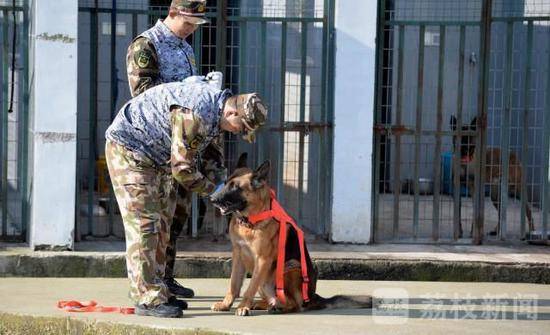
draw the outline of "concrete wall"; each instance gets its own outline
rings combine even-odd
[[[31,4],[31,74],[31,133],[32,159],[30,163],[31,184],[30,233],[29,240],[32,248],[72,248],[73,242],[76,145],[77,87],[77,33],[78,3],[72,0],[33,0]]]
[[[337,0],[335,8],[336,48],[335,70],[334,145],[333,196],[331,240],[337,242],[368,243],[371,239],[371,206],[373,147],[373,126],[376,18],[377,10],[376,1],[357,1]]]

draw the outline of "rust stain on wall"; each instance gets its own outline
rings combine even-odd
[[[42,40],[58,42],[65,43],[74,43],[76,39],[67,35],[62,34],[58,34],[50,35],[46,32],[36,36],[37,39],[41,39]]]

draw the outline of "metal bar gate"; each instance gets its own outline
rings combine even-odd
[[[22,0],[14,1],[1,0],[0,4],[1,50],[2,59],[1,80],[2,84],[0,128],[0,219],[0,241],[25,241],[27,235],[28,207],[28,161],[29,89],[29,60],[28,56],[29,16],[28,2]]]
[[[503,0],[431,1],[380,0],[379,4],[375,125],[375,152],[376,156],[374,202],[375,242],[387,241],[405,243],[480,243],[484,240],[548,240],[549,182],[550,89],[550,0],[518,1]]]
[[[329,78],[333,73],[328,71],[331,60],[328,46],[331,42],[333,22],[330,17],[333,0],[292,2],[280,0],[264,6],[262,1],[249,1],[241,6],[241,1],[208,1],[208,17],[212,21],[195,32],[190,41],[195,51],[198,69],[201,75],[213,70],[224,71],[226,86],[235,92],[257,91],[266,99],[270,108],[269,124],[261,132],[255,145],[248,145],[230,134],[225,137],[226,164],[231,170],[240,152],[247,151],[252,164],[257,165],[267,158],[272,162],[271,184],[275,187],[281,201],[309,232],[318,236],[326,236],[328,231],[328,205],[330,190],[330,160],[332,113],[330,106]],[[126,49],[134,36],[145,30],[167,14],[169,1],[113,1],[79,0],[79,62],[78,163],[76,238],[123,238],[123,230],[118,210],[111,191],[103,157],[104,133],[114,113],[129,98],[125,65]],[[188,235],[192,237],[203,235],[219,238],[225,234],[225,220],[209,205],[195,197],[193,203],[193,214],[188,226]]]

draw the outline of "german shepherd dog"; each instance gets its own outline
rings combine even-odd
[[[271,209],[270,187],[267,182],[271,163],[267,160],[255,170],[248,168],[246,162],[247,156],[245,152],[240,157],[236,169],[228,179],[222,190],[211,196],[211,202],[221,210],[223,215],[232,214],[229,227],[229,233],[232,244],[232,269],[229,289],[223,300],[212,305],[212,311],[229,311],[235,299],[239,297],[242,284],[247,272],[252,274],[250,283],[236,311],[236,315],[247,316],[251,314],[251,310],[267,310],[271,313],[286,313],[329,308],[372,308],[372,296],[346,296],[338,295],[331,298],[324,298],[316,294],[317,271],[305,246],[306,260],[309,280],[308,293],[310,302],[304,302],[302,295],[302,278],[300,264],[300,252],[298,238],[295,229],[288,229],[285,251],[284,293],[287,300],[283,306],[276,297],[275,278],[278,248],[279,223],[271,218],[252,226],[247,220],[247,216]],[[257,292],[259,292],[261,301],[253,301]]]
[[[464,134],[459,138],[455,134],[453,137],[453,150],[458,140],[460,144],[460,169],[459,173],[461,182],[465,182],[469,190],[471,190],[475,193],[475,168],[478,164],[479,156],[474,154],[476,149],[475,142],[475,136],[468,134]],[[491,235],[497,235],[500,230],[500,187],[502,175],[501,160],[501,149],[492,147],[486,149],[486,155],[485,176],[484,183],[490,184],[490,197],[499,214],[499,219],[495,230],[488,233]],[[522,175],[523,171],[521,162],[514,151],[509,153],[508,180],[508,192],[510,197],[519,198],[522,187]],[[462,131],[469,132],[475,132],[477,128],[477,117],[474,117],[469,125],[462,125]],[[528,220],[529,228],[529,232],[534,231],[531,209],[528,203],[526,203],[526,216]],[[457,119],[451,115],[450,125],[452,130],[456,132],[457,126]],[[460,223],[460,236],[462,236],[462,227]]]

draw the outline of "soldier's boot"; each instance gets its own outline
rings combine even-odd
[[[135,308],[135,314],[142,316],[150,316],[168,318],[178,318],[183,316],[182,309],[177,306],[167,303],[163,303],[161,304],[152,306],[148,306],[144,304],[136,305]]]
[[[185,310],[188,308],[188,303],[184,300],[178,299],[174,296],[171,296],[168,300],[168,304],[179,307],[180,309]]]
[[[164,278],[164,282],[168,288],[170,292],[171,293],[175,296],[185,298],[193,298],[194,296],[194,292],[192,289],[188,288],[185,287],[180,284],[173,278]]]

